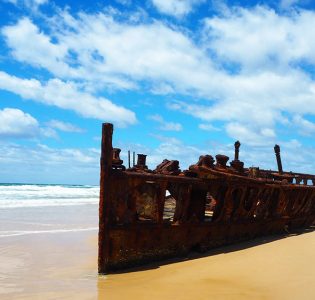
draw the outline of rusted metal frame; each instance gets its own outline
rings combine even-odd
[[[283,186],[283,190],[286,196],[286,198],[285,196],[286,202],[285,207],[283,211],[283,216],[287,218],[290,218],[291,214],[291,210],[294,200],[295,195],[294,194],[296,193],[297,189],[294,189]]]
[[[171,184],[171,183],[166,180],[162,177],[157,176],[157,180],[151,180],[155,178],[153,177],[155,176],[143,176],[143,174],[138,174],[138,176],[128,176],[128,182],[130,183],[126,183],[128,186],[128,191],[130,202],[133,203],[132,208],[133,206],[135,210],[136,204],[136,197],[137,199],[136,193],[137,187],[140,187],[150,180],[150,182],[159,186],[158,197],[157,195],[158,216],[156,220],[158,224],[163,222],[163,214],[165,197],[165,193],[167,186]],[[179,186],[183,185],[183,184],[173,183]],[[187,183],[183,183],[186,185],[187,187]],[[173,178],[168,178],[171,179],[175,179]]]
[[[269,202],[269,213],[268,217],[272,218],[276,218],[280,217],[277,210],[279,204],[280,198],[280,192],[278,188],[274,187],[272,190],[271,196],[270,196],[271,198]]]
[[[250,190],[254,188],[253,186],[249,186],[243,187],[245,186],[240,186],[236,188],[239,194],[238,196],[239,200],[236,204],[235,199],[233,199],[233,210],[231,214],[231,219],[234,221],[243,220],[248,219],[248,212],[245,207],[245,201],[248,200],[249,196]]]
[[[309,216],[313,214],[315,212],[313,211],[312,210],[313,205],[315,208],[315,197],[313,193],[308,200],[309,201],[306,201],[304,205],[300,210],[298,213],[298,216],[301,217],[305,216],[305,215]]]
[[[188,212],[191,196],[192,184],[185,183],[181,184],[174,184],[169,183],[169,190],[172,196],[173,194],[175,199],[176,203],[173,222],[178,225],[184,223],[188,221]]]
[[[225,200],[226,205],[230,206],[232,205],[232,210],[234,211],[233,215],[234,213],[235,215],[235,209],[240,209],[242,207],[241,202],[238,206],[238,208],[234,207],[233,206],[231,202],[231,200]],[[136,178],[137,177],[144,178],[149,179],[147,178],[152,178],[152,175],[151,177],[146,175],[147,176],[143,176],[143,174],[137,174]],[[226,221],[231,219],[229,214],[225,216]],[[234,185],[232,193],[235,189],[236,189],[240,188],[235,186]],[[161,220],[161,212],[162,210],[160,208],[160,222]],[[174,180],[174,177],[170,176],[168,177],[173,180]],[[209,180],[210,179],[205,179],[202,181],[209,181]],[[242,197],[243,199],[244,197],[244,193]],[[231,207],[227,208],[230,209],[231,211]],[[210,181],[211,182],[214,179],[210,180]],[[159,197],[162,197],[162,194],[160,194],[161,196]],[[199,184],[201,183],[197,181]],[[165,188],[164,186],[163,191]],[[218,180],[217,180],[218,182],[220,181]],[[161,201],[158,202],[161,203]],[[227,207],[225,207],[226,210]],[[190,177],[189,180],[190,182]],[[154,175],[153,177],[155,177]],[[251,188],[253,188],[252,186]],[[163,177],[164,179],[164,176]]]
[[[305,196],[304,201],[301,205],[299,209],[297,210],[297,214],[298,216],[307,215],[311,215],[312,213],[311,208],[313,204],[315,207],[315,191],[313,190],[309,190],[308,194]]]
[[[226,183],[221,181],[222,182],[216,182],[212,188],[214,188],[217,190],[213,193],[212,189],[211,191],[213,194],[214,198],[217,202],[213,213],[212,222],[220,222],[224,219],[228,198],[227,196],[229,187]]]
[[[310,203],[310,205],[308,206],[311,206],[311,203],[314,202],[315,202],[315,191],[309,190],[308,194],[307,195],[304,199],[304,200],[303,204],[302,202],[297,212],[297,215],[301,215],[299,216],[306,214],[304,215],[309,215],[311,213],[310,211],[306,209],[308,205],[306,204]]]
[[[240,186],[236,188],[241,192],[240,198],[238,206],[233,208],[232,219],[235,221],[241,221],[241,220],[253,218],[254,212],[257,206],[257,202],[259,201],[260,197],[261,194],[265,192],[264,186],[260,185],[253,185],[247,186],[245,187],[240,185]],[[248,202],[251,201],[249,209],[245,209],[249,206]],[[257,191],[255,192],[253,194],[253,191]]]
[[[108,123],[104,123],[102,127],[102,137],[100,167],[100,190],[99,213],[99,223],[98,246],[99,244],[98,253],[98,273],[104,273],[107,271],[106,267],[108,263],[110,248],[108,229],[109,217],[110,209],[109,205],[111,201],[111,188],[110,179],[112,168],[112,143],[113,125]]]
[[[99,255],[99,272],[103,273],[110,269],[127,265],[131,262],[139,262],[154,258],[163,257],[169,253],[175,255],[179,250],[173,247],[183,247],[188,251],[195,243],[199,243],[203,247],[213,246],[211,235],[218,233],[214,239],[214,243],[223,244],[229,241],[236,241],[245,237],[247,233],[254,236],[281,230],[284,225],[294,221],[293,226],[299,226],[313,223],[315,211],[315,188],[289,184],[284,180],[256,179],[238,175],[233,171],[218,171],[200,166],[194,169],[201,178],[196,178],[124,171],[120,162],[118,149],[116,149],[116,161],[115,170],[111,170],[112,156],[112,127],[104,123],[102,137],[100,208]],[[137,206],[138,199],[143,197],[143,193],[149,193],[152,209],[149,223],[136,220]],[[176,205],[173,224],[163,224],[163,211],[165,203],[165,192],[167,187],[176,198]],[[217,202],[211,223],[204,222],[206,194],[211,191]],[[151,237],[151,230],[161,242]],[[303,212],[307,213],[307,218],[297,215]],[[243,233],[242,228],[247,229],[250,224],[251,229]],[[306,175],[299,177],[310,179]],[[191,221],[196,223],[191,227]],[[283,178],[288,177],[285,172]],[[190,230],[194,235],[189,234]],[[168,235],[169,240],[165,239]]]
[[[315,175],[309,174],[300,173],[294,172],[283,172],[284,175],[288,175],[293,177],[292,178],[296,180],[295,186],[296,185],[300,185],[300,184],[303,180],[303,178],[308,180],[312,181],[313,187],[315,184]],[[274,174],[278,172],[279,171],[272,170],[268,170],[260,169],[260,173],[263,174]]]
[[[299,211],[309,199],[309,195],[311,191],[312,190],[296,190],[296,195],[291,210],[291,217],[295,217],[297,216]]]
[[[245,208],[245,200],[248,194],[248,192],[249,188],[247,187],[242,186],[239,188],[241,191],[241,196],[239,202],[239,204],[237,208],[235,208],[235,210],[233,214],[233,220],[240,220],[247,219],[247,211]]]
[[[160,180],[164,181],[166,180],[169,182],[176,182],[181,183],[185,182],[190,183],[202,183],[203,181],[202,179],[198,178],[187,177],[183,176],[165,175],[149,173],[141,173],[128,171],[124,171],[124,172],[128,177],[132,178],[136,177],[137,178],[141,178],[144,180],[152,181],[156,180]]]
[[[288,187],[286,187],[287,190],[289,194],[287,200],[287,204],[285,212],[290,218],[294,218],[295,216],[295,205],[299,206],[298,205],[298,201],[306,196],[309,189],[296,189]]]
[[[158,220],[157,220],[160,225],[163,224],[163,215],[165,203],[166,187],[167,189],[168,182],[165,180],[160,183],[159,193],[157,198],[158,204]]]
[[[267,204],[266,198],[269,198],[267,197],[266,196],[266,192],[267,194],[269,189],[264,186],[265,187],[261,187],[261,192],[259,193],[259,197],[257,202],[256,204],[255,215],[255,220],[257,220],[262,221],[264,218],[265,220],[265,212]]]
[[[256,208],[259,197],[259,195],[261,192],[261,188],[260,188],[256,186],[248,186],[247,189],[246,193],[244,196],[244,203],[243,205],[246,212],[245,215],[245,219],[253,219],[254,217],[254,212]]]
[[[193,184],[191,189],[190,194],[189,206],[187,212],[188,221],[193,222],[203,222],[205,217],[206,199],[207,189],[205,184],[201,185],[197,185]]]
[[[268,189],[267,188],[264,194],[264,199],[265,203],[264,210],[264,219],[269,219],[276,218],[276,210],[278,203],[279,198],[278,195],[278,190],[274,188]]]
[[[221,215],[217,220],[228,222],[232,222],[233,218],[233,216],[239,205],[239,203],[235,203],[240,199],[237,199],[238,195],[237,194],[239,190],[239,186],[235,185],[227,184],[227,189],[225,193],[224,200],[223,209],[222,207]]]
[[[224,207],[222,213],[222,215],[221,220],[227,222],[231,222],[231,215],[233,211],[233,191],[236,190],[233,185],[228,185],[228,188],[225,196]]]
[[[270,188],[264,186],[260,188],[260,191],[254,214],[255,220],[257,220],[261,221],[265,219],[265,216],[268,204],[268,193],[270,189]]]

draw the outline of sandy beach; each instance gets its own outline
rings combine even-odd
[[[161,299],[315,299],[315,232],[309,232],[297,235],[270,237],[215,250],[202,257],[192,254],[189,260],[175,261],[159,264],[153,264],[137,270],[103,276],[97,276],[97,230],[94,226],[97,221],[97,205],[77,208],[49,208],[55,217],[62,212],[67,215],[68,229],[49,231],[44,229],[14,236],[1,237],[0,242],[0,299],[7,299]],[[90,225],[72,230],[70,225],[81,221]],[[35,209],[26,213],[24,209],[20,214],[39,215],[43,212]],[[1,226],[8,225],[8,220],[1,218]]]

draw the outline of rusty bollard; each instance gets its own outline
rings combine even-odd
[[[138,156],[137,160],[137,164],[135,166],[136,168],[141,169],[148,169],[147,165],[146,164],[146,156],[148,155],[142,154],[137,154]]]
[[[225,169],[226,168],[226,164],[229,159],[229,157],[225,155],[219,154],[215,156],[216,158],[216,166],[217,168],[221,168]]]
[[[239,149],[241,145],[242,144],[238,141],[236,141],[234,145],[235,149],[235,151],[234,160],[230,163],[232,168],[237,171],[239,172],[243,172],[244,163],[243,162],[239,160]]]
[[[113,148],[112,153],[113,157],[112,158],[112,165],[113,169],[118,169],[125,170],[125,166],[123,166],[123,160],[120,159],[120,155],[121,149],[117,148]]]

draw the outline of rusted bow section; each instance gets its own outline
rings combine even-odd
[[[211,155],[201,156],[196,164],[183,171],[179,170],[179,162],[175,160],[165,160],[152,171],[146,166],[146,155],[138,153],[138,160],[126,169],[120,157],[120,149],[112,148],[112,140],[113,128],[112,124],[103,124],[102,141],[99,222],[99,273],[104,273],[157,260],[186,254],[192,249],[203,251],[211,248],[260,236],[312,225],[315,219],[315,176],[282,171],[280,147],[276,145],[275,149],[278,166],[278,171],[268,171],[257,168],[244,168],[244,163],[239,160],[240,141],[235,143],[235,158],[227,167],[228,157],[224,155],[216,155],[216,162]]]

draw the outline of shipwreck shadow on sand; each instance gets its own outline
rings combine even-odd
[[[150,270],[157,269],[162,266],[182,262],[222,254],[227,254],[233,252],[239,251],[250,248],[255,247],[290,237],[308,233],[315,231],[315,225],[309,228],[305,229],[301,229],[290,232],[286,232],[282,234],[277,234],[268,236],[260,237],[250,240],[219,247],[210,250],[202,253],[193,250],[185,256],[174,258],[165,259],[160,261],[152,262],[136,267],[132,267],[122,270],[112,271],[107,275],[121,274],[137,272]]]

